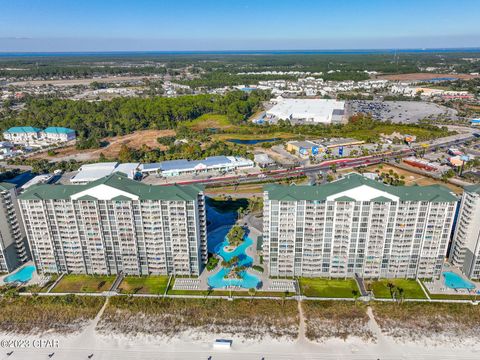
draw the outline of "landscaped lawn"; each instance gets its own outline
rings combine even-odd
[[[337,279],[315,278],[301,278],[299,282],[302,294],[308,297],[319,297],[342,298],[354,298],[354,291],[356,291],[359,296],[360,293],[358,287],[354,279]]]
[[[383,279],[374,281],[370,282],[370,287],[374,294],[378,298],[392,298],[392,293],[396,291],[398,299],[399,293],[398,288],[403,289],[403,297],[413,299],[426,299],[426,296],[422,289],[416,280],[408,279]],[[392,292],[388,285],[390,283],[394,285]]]
[[[119,292],[124,293],[154,294],[163,294],[167,288],[168,280],[169,276],[139,276],[137,277],[133,276],[129,276],[124,278],[118,288]]]
[[[115,276],[108,276],[86,275],[65,275],[60,281],[51,291],[56,293],[73,292],[99,292],[108,291],[111,287],[115,279]]]

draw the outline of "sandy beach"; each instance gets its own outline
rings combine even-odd
[[[380,339],[375,343],[367,343],[358,339],[352,338],[346,340],[332,339],[320,344],[311,343],[300,339],[292,342],[267,339],[260,341],[244,341],[235,338],[231,350],[221,350],[213,349],[213,341],[217,338],[221,338],[223,334],[203,334],[195,339],[185,334],[171,340],[142,336],[131,338],[120,336],[101,336],[92,332],[85,332],[77,335],[66,337],[54,335],[45,335],[41,338],[58,340],[59,348],[37,349],[33,348],[23,349],[9,349],[15,351],[8,359],[47,359],[49,353],[56,352],[52,359],[66,359],[70,360],[87,359],[87,355],[94,354],[93,359],[206,359],[210,356],[214,359],[279,359],[460,359],[478,359],[480,348],[480,342],[475,344],[473,340],[460,344],[451,339],[445,339],[443,345],[438,342],[427,341],[411,342],[399,342],[389,338]],[[4,348],[2,352],[2,359],[7,358],[4,354],[9,351]],[[2,340],[13,336],[1,335]],[[26,339],[20,335],[17,339]],[[28,337],[33,340],[39,337]]]
[[[477,359],[480,352],[480,343],[477,339],[456,339],[448,337],[419,338],[415,341],[404,341],[383,335],[375,321],[370,318],[369,328],[376,338],[372,342],[351,337],[344,341],[340,339],[330,339],[320,343],[314,343],[307,340],[304,335],[304,330],[301,323],[299,339],[294,340],[272,339],[268,338],[248,340],[223,334],[191,333],[182,333],[172,338],[155,337],[146,335],[128,336],[113,334],[101,334],[94,330],[101,315],[100,313],[82,332],[66,336],[55,334],[44,334],[40,336],[30,336],[6,334],[0,334],[0,340],[12,339],[29,341],[31,345],[39,339],[52,340],[59,346],[40,348],[33,346],[25,348],[7,348],[3,345],[0,354],[0,359],[48,359],[48,354],[55,353],[51,359],[65,359],[69,360],[86,359],[93,353],[92,359],[140,359],[144,360],[155,359],[207,359],[212,355],[212,360],[221,359],[229,360],[244,359],[393,359]],[[213,349],[213,341],[219,338],[226,338],[234,340],[231,349],[225,350]],[[7,351],[15,350],[10,357],[6,356]]]

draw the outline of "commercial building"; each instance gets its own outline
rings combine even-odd
[[[345,111],[345,102],[331,99],[285,99],[280,97],[273,100],[274,106],[270,109],[266,111],[266,119],[270,121],[287,120],[304,123],[323,123],[327,124],[334,123],[340,123],[344,121]]]
[[[365,141],[349,138],[334,138],[327,141],[322,144],[328,149],[334,149],[340,147],[344,147],[361,145],[365,143]]]
[[[70,179],[70,182],[74,184],[86,184],[93,181],[100,179],[111,174],[120,172],[125,174],[131,179],[135,179],[139,169],[140,165],[139,163],[128,163],[108,162],[99,163],[87,164],[81,166],[78,172],[75,176]]]
[[[75,139],[76,135],[75,130],[63,127],[48,127],[42,131],[41,137],[46,140],[53,143],[58,142],[67,142]]]
[[[462,199],[453,241],[452,249],[450,255],[450,261],[455,265],[462,269],[464,274],[473,279],[480,279],[480,185],[471,185],[464,188]]]
[[[393,187],[364,177],[358,174],[348,174],[344,178],[328,184],[316,186],[298,186],[266,185],[264,189],[264,223],[263,254],[270,276],[351,277],[356,274],[368,278],[431,278],[439,275],[446,255],[457,202],[457,198],[447,188],[435,185],[431,186]]]
[[[26,240],[16,199],[16,192],[15,185],[8,183],[0,183],[0,272],[10,272],[20,265],[28,260],[29,256],[28,250],[26,246]]]
[[[7,130],[3,132],[4,139],[12,142],[15,144],[23,144],[27,145],[33,142],[38,141],[40,137],[41,129],[29,126],[23,127],[12,127]]]
[[[275,161],[266,154],[262,153],[257,153],[259,154],[254,154],[254,161],[259,167],[264,168],[266,167],[275,165]]]
[[[286,143],[286,150],[290,152],[293,152],[299,155],[304,156],[317,155],[321,152],[325,152],[325,148],[323,146],[311,141],[291,141]]]
[[[251,160],[239,157],[229,156],[212,156],[202,160],[176,160],[166,161],[159,163],[144,164],[140,165],[140,171],[143,173],[157,173],[165,177],[176,176],[187,174],[192,174],[203,173],[212,171],[223,172],[230,172],[239,169],[250,168],[254,167],[254,162]]]
[[[202,187],[192,186],[155,186],[143,184],[128,178],[125,174],[116,173],[85,185],[35,185],[24,191],[18,199],[28,241],[37,270],[42,273],[115,274],[143,275],[156,274],[199,275],[207,258],[206,221],[204,193]]]

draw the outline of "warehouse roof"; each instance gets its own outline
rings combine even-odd
[[[139,163],[122,163],[120,164],[116,162],[106,162],[102,163],[85,164],[81,166],[78,173],[70,181],[73,183],[85,183],[97,180],[113,173],[121,172],[128,175],[133,180],[136,171],[139,166]]]
[[[291,186],[272,184],[264,186],[264,190],[268,192],[269,199],[274,200],[287,201],[310,200],[324,201],[332,199],[337,194],[343,193],[358,188],[363,187],[359,191],[364,198],[366,192],[365,189],[370,188],[379,191],[372,191],[372,197],[368,201],[383,202],[392,200],[388,195],[395,199],[397,198],[401,201],[418,201],[441,202],[457,202],[457,197],[447,188],[439,185],[421,186],[390,186],[374,180],[368,179],[356,173],[352,173],[339,180],[324,185],[306,186]],[[352,197],[351,191],[345,196]],[[342,194],[341,197],[334,200],[342,201]]]
[[[240,157],[228,156],[214,156],[199,160],[187,160],[183,159],[166,161],[159,163],[144,164],[140,165],[140,170],[144,172],[153,171],[162,171],[189,170],[193,170],[199,168],[211,168],[240,163],[247,161],[251,161]]]
[[[188,169],[194,168],[199,165],[204,165],[207,167],[229,164],[236,161],[236,159],[232,157],[222,156],[211,156],[213,157],[208,157],[202,160],[177,160],[165,161],[160,164],[161,171]]]
[[[267,110],[267,115],[272,115],[280,119],[303,119],[316,122],[322,122],[326,123],[331,121],[330,117],[335,109],[344,109],[345,105],[345,101],[339,101],[332,99],[288,99],[281,98],[273,100],[277,102],[270,110]]]
[[[133,199],[144,200],[174,200],[181,201],[195,200],[199,192],[203,191],[203,187],[198,185],[181,186],[177,185],[159,186],[149,185],[129,179],[126,174],[120,173],[114,173],[85,185],[47,185],[49,184],[36,185],[29,188],[19,196],[19,200],[69,200],[73,198],[80,200],[91,200],[102,199],[115,200],[128,199],[129,201]]]

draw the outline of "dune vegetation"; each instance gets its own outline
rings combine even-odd
[[[349,337],[353,336],[368,340],[373,338],[373,334],[368,327],[369,318],[366,311],[368,307],[364,304],[344,301],[303,301],[301,304],[305,320],[306,328],[305,335],[309,340],[318,342],[326,340],[330,338],[340,338],[345,340]]]
[[[462,338],[477,337],[480,331],[480,308],[467,304],[445,303],[425,303],[407,302],[400,304],[379,302],[375,302],[371,305],[377,322],[384,333],[389,336],[414,340],[426,337],[442,336],[460,339]]]
[[[106,300],[101,297],[93,297],[83,296],[67,295],[65,296],[4,296],[0,301],[0,331],[7,333],[28,334],[36,334],[51,331],[64,334],[79,331],[91,320],[95,317]]]
[[[194,331],[198,334],[211,333],[235,335],[250,338],[268,336],[276,338],[283,337],[293,339],[297,337],[299,320],[297,302],[293,301],[242,299],[231,301],[212,299],[186,299],[115,297],[110,299],[109,303],[97,328],[100,332],[108,334],[117,333],[128,335],[134,335],[147,334],[161,336],[172,337],[182,332]]]

